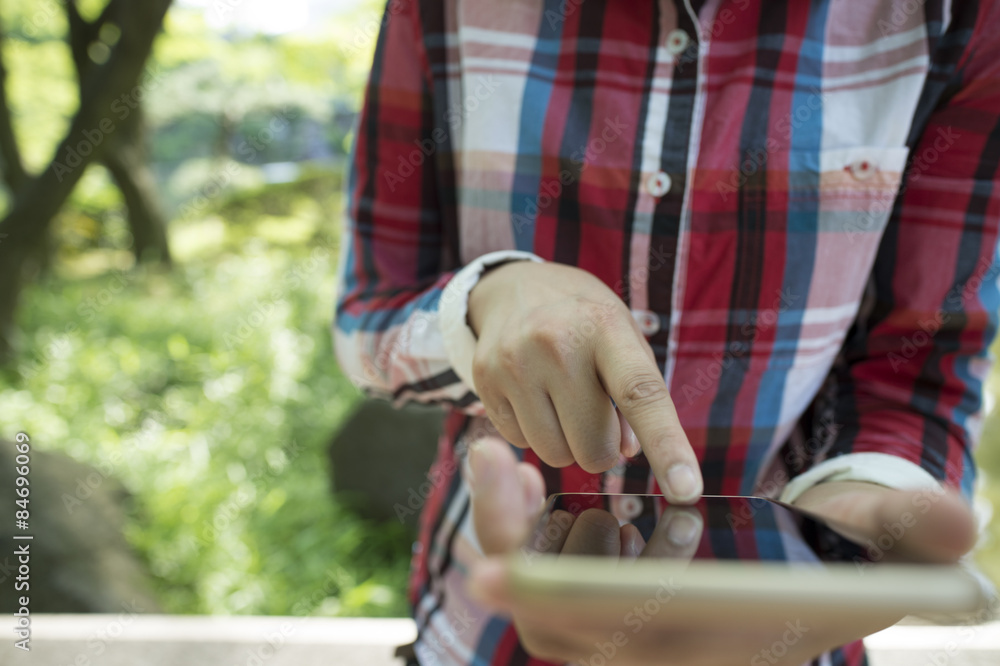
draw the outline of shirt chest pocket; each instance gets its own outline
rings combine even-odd
[[[902,180],[908,154],[907,147],[870,147],[863,146],[813,151],[792,151],[789,156],[788,183],[788,232],[816,232],[821,238],[826,234],[836,234],[844,237],[840,240],[852,244],[876,245],[888,220]],[[871,235],[868,243],[861,237]]]
[[[849,147],[790,156],[789,167],[786,262],[782,285],[796,293],[795,306],[783,316],[798,318],[800,341],[786,348],[776,347],[770,363],[771,367],[829,367],[840,347],[852,322],[874,264],[880,243],[902,183],[908,154],[907,147]]]
[[[902,181],[909,149],[862,146],[814,151],[793,151],[768,155],[763,167],[741,169],[749,176],[733,185],[737,193],[718,197],[717,206],[729,205],[729,214],[693,212],[688,254],[689,270],[683,308],[690,313],[706,307],[705,303],[737,313],[720,323],[726,330],[699,329],[698,337],[725,341],[737,349],[736,358],[749,368],[827,367],[837,352],[853,320]]]

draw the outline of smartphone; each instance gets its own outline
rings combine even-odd
[[[705,631],[708,627],[729,626],[744,633],[768,635],[784,627],[807,627],[814,639],[831,648],[888,627],[909,614],[973,612],[985,603],[980,583],[958,566],[890,563],[892,543],[860,543],[848,537],[850,530],[777,501],[758,497],[705,496],[693,506],[672,506],[661,495],[560,494],[549,497],[538,524],[522,548],[510,557],[510,580],[514,598],[547,612],[558,613],[568,621],[592,625],[622,623],[660,624],[671,631]]]

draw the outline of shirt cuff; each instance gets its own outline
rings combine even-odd
[[[867,452],[842,455],[822,462],[804,473],[792,479],[783,490],[780,501],[791,504],[809,489],[820,483],[832,481],[855,481],[872,483],[895,489],[940,489],[941,485],[930,473],[914,463],[899,457],[882,453]]]
[[[482,255],[465,266],[450,279],[442,294],[439,306],[440,326],[449,360],[456,375],[474,392],[476,391],[472,376],[472,369],[476,338],[467,321],[469,293],[478,282],[486,268],[511,261],[528,260],[538,262],[544,262],[542,258],[530,252],[511,250],[501,250]]]

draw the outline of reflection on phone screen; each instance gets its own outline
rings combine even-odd
[[[585,555],[622,558],[655,557],[694,560],[742,560],[775,561],[818,565],[825,561],[865,563],[870,561],[864,547],[848,539],[824,521],[777,501],[754,497],[706,496],[692,506],[672,506],[660,495],[590,494],[558,494],[549,498],[542,516],[527,544],[529,550],[541,553]]]

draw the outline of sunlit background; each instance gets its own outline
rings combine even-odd
[[[147,140],[159,207],[168,221],[171,266],[135,262],[124,200],[106,169],[92,164],[55,223],[50,267],[22,294],[16,357],[0,369],[0,432],[7,441],[24,430],[37,451],[61,452],[94,467],[99,477],[69,471],[54,508],[74,530],[98,501],[87,494],[126,488],[124,535],[137,556],[156,601],[166,612],[403,616],[411,533],[397,521],[365,521],[332,494],[327,450],[342,421],[360,397],[334,363],[330,339],[342,180],[352,127],[382,14],[380,3],[338,0],[177,0],[169,11],[142,84]],[[36,172],[48,162],[78,103],[61,2],[0,2],[8,94],[26,167]],[[56,462],[36,458],[31,474],[40,476]],[[84,15],[96,16],[103,2],[80,2]]]
[[[63,528],[85,533],[100,494],[118,509],[137,590],[147,590],[153,607],[171,613],[405,616],[405,587],[413,526],[363,517],[349,497],[331,494],[330,443],[360,397],[334,363],[330,339],[342,182],[354,122],[383,8],[376,0],[176,0],[155,47],[142,88],[148,167],[155,186],[155,205],[167,222],[170,261],[136,262],[125,199],[102,164],[92,164],[55,221],[48,262],[22,295],[14,357],[0,367],[0,433],[7,441],[23,430],[46,456],[34,459],[33,475],[48,465],[64,468],[48,503]],[[0,1],[9,104],[26,168],[35,172],[47,164],[79,102],[61,2]],[[980,450],[984,484],[977,503],[985,524],[1000,490],[989,477],[1000,470],[997,420],[989,417]],[[985,530],[977,558],[991,577],[1000,578],[1000,549],[994,524]],[[114,35],[91,46],[90,57],[97,63],[113,45]],[[80,0],[83,15],[94,18],[104,3]],[[995,373],[989,391],[1000,389]]]

